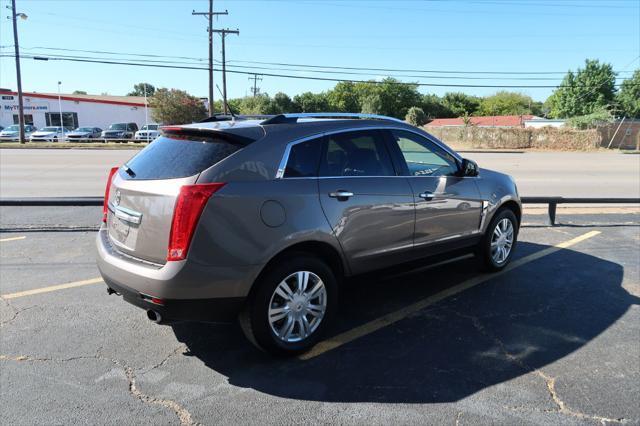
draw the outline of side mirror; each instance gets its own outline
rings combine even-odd
[[[478,175],[479,171],[479,169],[477,163],[472,160],[467,159],[463,159],[462,164],[461,171],[461,175],[467,177],[473,177]]]

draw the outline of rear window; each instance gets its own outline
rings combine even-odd
[[[146,180],[170,179],[188,177],[199,173],[229,156],[242,148],[244,144],[231,142],[221,138],[183,137],[161,136],[141,151],[134,157],[126,163],[131,173],[120,173],[125,179]]]

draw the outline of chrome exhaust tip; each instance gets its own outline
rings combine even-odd
[[[155,323],[159,324],[162,322],[162,318],[161,314],[156,311],[152,310],[147,310],[147,315],[148,319]]]

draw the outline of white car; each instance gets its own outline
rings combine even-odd
[[[39,141],[52,142],[56,142],[60,141],[64,139],[66,134],[71,132],[73,130],[71,129],[64,128],[64,136],[63,133],[63,128],[59,126],[49,126],[41,129],[32,133],[29,140],[32,142]]]
[[[155,123],[151,123],[153,124],[144,125],[140,130],[135,133],[134,139],[137,141],[143,140],[149,142],[157,138],[160,134],[159,127],[162,125]]]
[[[19,141],[19,124],[9,126],[1,131],[0,132],[0,141]],[[25,139],[29,139],[33,132],[37,131],[36,127],[32,125],[24,125],[25,133]]]

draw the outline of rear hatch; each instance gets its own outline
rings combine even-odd
[[[116,249],[127,255],[157,264],[166,264],[168,243],[176,200],[182,186],[196,183],[200,173],[238,151],[253,140],[216,131],[182,133],[177,130],[173,133],[166,133],[146,147],[124,165],[113,178],[108,199],[109,207],[107,218],[107,224],[110,241]]]

